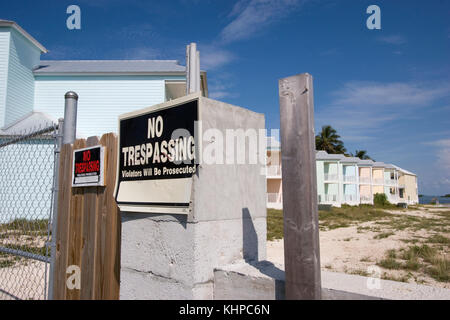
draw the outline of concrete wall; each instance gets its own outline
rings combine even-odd
[[[121,287],[120,292],[121,299],[213,299],[213,269],[239,260],[256,261],[265,259],[266,251],[266,181],[262,164],[244,165],[200,164],[193,180],[191,200],[191,214],[185,215],[122,213]],[[242,128],[264,129],[264,116],[242,108],[205,98],[200,98],[200,106],[203,131],[214,127],[225,133],[225,129]],[[203,149],[215,141],[203,141]]]

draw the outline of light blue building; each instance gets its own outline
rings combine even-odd
[[[36,112],[41,113],[54,122],[64,114],[64,94],[68,91],[75,91],[79,95],[77,128],[78,136],[85,137],[111,132],[117,132],[117,121],[118,115],[160,103],[185,95],[186,89],[186,68],[173,60],[41,60],[41,56],[48,52],[46,48],[13,21],[0,20],[0,130],[22,121]],[[201,72],[201,89],[204,95],[208,95],[206,72]]]
[[[348,157],[342,156],[339,162],[340,171],[339,171],[342,176],[340,180],[340,184],[341,203],[345,204],[354,205],[359,205],[360,201],[359,188],[358,163],[361,159],[354,157]]]
[[[0,20],[0,144],[20,134],[24,134],[57,123],[58,118],[62,118],[64,111],[64,94],[69,91],[74,91],[78,94],[77,137],[99,136],[109,132],[117,132],[118,115],[184,96],[186,92],[186,68],[174,60],[42,60],[48,50],[14,21]],[[50,211],[53,170],[53,140],[48,136],[0,148],[0,223],[20,218],[35,219],[47,219]],[[208,96],[206,72],[201,72],[201,91],[204,96]],[[37,177],[35,168],[42,168]]]

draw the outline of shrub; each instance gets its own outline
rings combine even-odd
[[[377,206],[381,207],[390,205],[389,200],[388,202],[386,194],[382,193],[376,193],[374,196],[374,205]]]

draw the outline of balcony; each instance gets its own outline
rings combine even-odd
[[[267,166],[266,169],[266,176],[279,177],[281,177],[281,166],[277,166],[271,165],[273,166]]]
[[[384,182],[385,185],[388,186],[396,186],[397,184],[397,180],[390,179],[386,179]]]
[[[399,197],[396,195],[388,195],[387,198],[387,200],[391,203],[395,204],[399,202]]]
[[[360,202],[363,203],[372,203],[372,197],[368,195],[360,195]]]
[[[343,179],[344,183],[356,183],[357,179],[356,176],[343,176]]]
[[[372,180],[372,182],[373,184],[382,185],[384,184],[384,179],[378,178],[376,178]]]
[[[344,202],[356,202],[357,198],[356,195],[344,195]]]
[[[320,195],[319,198],[319,203],[328,203],[337,202],[337,195]]]
[[[361,183],[364,184],[370,184],[371,182],[371,178],[369,177],[360,177],[359,179],[360,185]]]
[[[336,174],[325,174],[324,176],[324,180],[325,182],[330,181],[337,182],[338,180],[338,175]]]

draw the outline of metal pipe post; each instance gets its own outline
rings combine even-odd
[[[50,264],[49,281],[48,296],[48,300],[53,300],[54,273],[54,266],[56,251],[56,237],[57,229],[58,207],[59,185],[59,173],[60,155],[62,144],[62,136],[64,125],[64,119],[60,118],[58,121],[58,128],[56,132],[56,145],[54,159],[54,169],[53,188],[52,192],[53,194],[52,209],[51,226],[52,230],[51,237],[51,247]]]
[[[64,129],[63,133],[62,144],[74,143],[76,136],[77,111],[78,96],[74,91],[70,91],[65,94],[65,99],[64,122]]]

